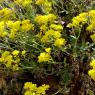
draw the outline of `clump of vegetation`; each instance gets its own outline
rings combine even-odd
[[[94,0],[78,0],[80,1],[74,0],[1,0],[0,3],[0,95],[56,95],[94,95],[95,91],[94,89],[95,79],[95,48],[94,50],[95,44],[95,10],[94,6],[95,4]]]

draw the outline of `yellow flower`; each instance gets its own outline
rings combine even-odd
[[[0,32],[4,31],[5,25],[4,21],[1,21],[0,24]]]
[[[3,31],[1,32],[0,33],[0,37],[2,38],[6,37],[8,33],[4,31]]]
[[[59,24],[58,25],[54,24],[52,24],[51,23],[50,28],[57,31],[63,30],[63,26]]]
[[[27,90],[29,90],[33,92],[34,91],[36,91],[37,87],[37,85],[32,83],[33,82],[26,82],[24,85],[24,89]]]
[[[30,20],[26,20],[28,19],[24,20],[23,19],[21,27],[22,31],[25,31],[26,32],[30,30],[30,29],[34,30],[34,25],[30,23]]]
[[[52,9],[52,2],[46,2],[43,6],[44,10],[46,13],[50,13],[50,12]]]
[[[41,5],[46,4],[44,3],[48,0],[36,0],[36,4],[39,5]]]
[[[46,90],[48,90],[49,86],[49,85],[42,84],[44,85],[37,87],[37,85],[32,83],[33,82],[27,82],[25,83],[24,84],[24,91],[25,89],[24,95],[45,95],[46,94]]]
[[[22,31],[29,31],[30,29],[34,30],[34,25],[29,22],[31,21],[27,19],[25,20],[21,21],[23,22],[19,21],[14,21],[16,22],[11,21],[7,21],[6,25],[7,23],[7,27],[8,27],[13,30],[16,31],[18,31],[22,29]]]
[[[18,65],[19,64],[15,64],[14,66],[13,64],[12,70],[14,71],[18,71],[20,69]]]
[[[36,36],[37,38],[41,39],[43,34],[41,33],[43,32],[39,32]]]
[[[95,41],[95,34],[91,35],[90,37],[94,43]]]
[[[12,29],[14,29],[18,31],[20,28],[21,21],[17,21],[13,23]]]
[[[8,56],[4,58],[4,62],[12,63],[13,61],[13,56],[11,55],[6,55]]]
[[[55,46],[60,47],[63,45],[65,45],[66,41],[64,40],[66,39],[60,38],[56,40],[54,44]]]
[[[6,19],[10,17],[12,13],[12,10],[7,8],[2,8],[4,9],[0,10],[0,17],[4,19]]]
[[[15,56],[17,56],[19,54],[19,50],[15,50],[11,53]]]
[[[47,26],[46,25],[42,25],[40,28],[40,32],[41,30],[44,34],[46,32],[47,28]]]
[[[25,92],[24,95],[38,95],[36,93],[32,92],[29,90]]]
[[[19,56],[15,56],[18,55],[18,50],[14,50],[13,52],[5,51],[2,53],[0,60],[0,63],[1,61],[3,65],[4,64],[7,68],[12,70],[15,71],[19,70],[20,68],[18,62],[19,64],[20,60]]]
[[[15,3],[19,5],[22,5],[23,7],[27,7],[31,5],[32,1],[33,0],[14,0]]]
[[[93,59],[92,61],[91,59],[90,66],[94,68],[95,68],[95,59]]]
[[[43,25],[48,23],[48,19],[46,15],[37,15],[35,19],[36,22],[40,25],[42,25],[43,23]]]
[[[48,14],[47,16],[48,20],[50,23],[54,22],[55,19],[56,21],[57,16],[54,14]]]
[[[25,24],[23,25],[28,24],[30,23],[30,20],[26,19],[22,21],[22,25]]]
[[[10,20],[9,20],[6,22],[7,26],[7,27],[12,28],[14,22]]]
[[[19,21],[13,22],[14,21],[9,21],[7,22],[7,26],[13,30],[17,31],[20,30],[21,27],[22,31],[29,31],[31,28],[34,29],[33,24],[30,23],[30,20],[26,20],[28,19],[21,21],[23,22]]]
[[[11,53],[9,51],[5,51],[2,55],[0,59],[0,62],[4,62],[2,63],[5,64],[6,67],[9,68],[11,67],[13,60],[13,56],[9,54]]]
[[[88,71],[89,76],[95,81],[95,69],[92,69]]]
[[[7,61],[9,62],[5,63],[5,65],[8,69],[11,68],[12,70],[12,62],[11,61]]]
[[[41,39],[42,44],[43,43],[47,42],[52,38],[53,39],[57,39],[61,37],[61,33],[59,31],[49,30],[48,31],[47,30],[45,34]]]
[[[81,13],[77,16],[72,19],[72,23],[70,23],[66,26],[69,27],[79,27],[87,23],[89,24],[86,29],[89,31],[95,30],[95,10],[92,10],[86,13],[85,12]]]
[[[86,28],[86,30],[90,31],[94,29],[93,25],[91,24]]]
[[[19,63],[20,62],[20,58],[16,58],[14,61],[14,63]]]
[[[0,23],[0,37],[4,38],[5,37],[7,36],[7,32],[5,30],[5,23],[6,22],[2,21]]]
[[[45,95],[46,94],[46,90],[48,90],[49,86],[50,85],[47,85],[43,84],[43,85],[38,87],[36,93],[41,95]]]
[[[25,31],[26,32],[30,30],[33,26],[30,24],[28,24],[24,25],[26,24],[22,25],[22,31]]]
[[[78,27],[86,23],[87,23],[87,18],[88,14],[84,12],[82,13],[81,13],[77,16],[72,19],[72,23],[68,24],[67,27]]]
[[[21,4],[23,0],[15,0],[13,1],[17,4]]]
[[[61,35],[60,31],[55,31],[53,35],[54,38],[56,39],[61,37]]]
[[[7,21],[6,25],[7,23],[7,27],[11,28],[10,29],[18,31],[20,28],[21,21],[15,21],[15,22],[8,20],[10,21]]]
[[[95,19],[93,20],[92,20],[86,29],[89,31],[95,30]]]
[[[51,53],[51,48],[47,48],[44,50],[48,53]]]
[[[38,57],[38,61],[39,63],[49,61],[51,60],[51,57],[49,53],[45,52],[41,53],[40,54]]]
[[[7,36],[7,32],[5,30],[5,22],[4,21],[0,21],[0,37],[3,38]]]
[[[25,7],[27,7],[31,5],[32,1],[33,0],[24,0],[24,3],[22,0],[22,5]]]
[[[52,9],[52,1],[46,0],[36,0],[36,4],[42,7],[44,11],[44,12],[49,13]]]
[[[16,36],[16,30],[13,30],[12,28],[10,35],[9,33],[9,38],[14,39]]]
[[[6,58],[10,53],[9,51],[4,51],[2,55],[2,58]]]
[[[49,21],[49,23],[55,22],[53,21],[57,18],[56,15],[52,14],[47,14],[49,15],[40,15],[36,16],[35,21],[40,25],[44,24],[47,25]]]
[[[92,10],[88,12],[88,14],[91,18],[95,18],[95,10]]]
[[[26,53],[26,51],[24,50],[20,53],[24,56]]]

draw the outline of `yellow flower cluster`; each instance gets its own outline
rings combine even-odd
[[[94,43],[95,41],[95,34],[91,35],[90,37]]]
[[[91,78],[95,81],[95,59],[94,59],[90,62],[90,66],[93,68],[89,70],[88,73]]]
[[[55,24],[56,20],[57,20],[57,16],[55,14],[51,14],[50,10],[53,8],[50,7],[51,9],[48,11],[46,15],[37,15],[35,18],[35,22],[39,25],[40,29],[39,34],[38,32],[37,36],[41,41],[41,43],[46,44],[47,44],[47,43],[51,45],[51,44],[59,48],[64,45],[65,45],[66,41],[63,37],[62,39],[62,35],[61,33],[63,29],[63,26],[60,24]],[[45,49],[45,52],[40,53],[40,55],[38,57],[38,61],[39,63],[44,62],[48,62],[52,60],[52,58],[50,54],[51,50],[51,48],[49,48]],[[42,7],[44,7],[42,8],[46,10],[45,11],[48,9],[45,9],[49,7],[50,6],[48,5],[49,3],[51,7],[52,4],[52,0],[51,3],[48,1],[50,0],[36,0],[36,4]]]
[[[37,37],[39,37],[41,41],[41,42],[45,44],[46,43],[51,43],[60,48],[61,46],[65,45],[66,42],[64,38],[60,37],[62,36],[61,31],[63,30],[63,26],[60,24],[55,24],[56,20],[57,20],[57,16],[55,14],[51,14],[50,12],[46,15],[37,15],[35,19],[35,22],[39,24],[40,28],[40,31],[37,35]],[[47,2],[50,2],[47,0],[37,0],[36,3],[38,5],[45,5],[45,3],[48,4]],[[39,57],[43,57],[44,58],[43,56],[47,55],[49,59],[49,55],[45,52],[44,52],[42,53],[41,53]],[[49,60],[48,58],[47,60]]]
[[[32,0],[14,0],[14,4],[15,3],[18,5],[22,5],[24,7],[30,6],[32,2]]]
[[[36,4],[42,7],[44,11],[44,12],[49,13],[52,9],[52,2],[51,2],[48,0],[36,0]]]
[[[21,27],[22,31],[28,31],[31,30],[29,29],[34,30],[34,25],[30,23],[30,20],[26,19],[27,20],[23,20],[21,24]]]
[[[48,90],[49,86],[49,85],[42,84],[44,85],[37,87],[37,85],[32,83],[33,82],[26,82],[24,85],[24,91],[25,89],[24,95],[45,95],[46,94],[46,90]]]
[[[87,23],[87,13],[83,12],[85,13],[82,13],[72,19],[72,23],[70,23],[66,26],[69,27],[78,27],[86,23]]]
[[[87,28],[88,32],[89,31],[95,30],[95,10],[92,10],[88,12],[89,19],[88,19],[90,23],[88,27]]]
[[[33,24],[30,23],[30,20],[26,19],[22,21],[14,21],[16,22],[12,21],[8,21],[7,24],[7,26],[11,29],[17,31],[21,31],[19,30],[24,31],[29,31],[31,28],[33,30],[34,29]]]
[[[11,9],[7,8],[4,8],[0,10],[0,21],[1,19],[5,20],[9,19],[9,18],[12,14],[13,11]]]
[[[2,38],[8,35],[7,34],[7,33],[5,29],[5,23],[6,22],[2,21],[0,23],[0,38]]]
[[[0,63],[4,64],[7,68],[12,69],[14,71],[20,70],[19,69],[20,56],[19,58],[20,51],[19,50],[15,50],[11,52],[9,51],[4,51],[1,56],[0,59]],[[23,51],[21,51],[22,56],[26,55],[25,54],[25,50]]]
[[[14,30],[18,31],[20,28],[21,21],[14,21],[16,22],[8,20],[6,24],[7,24],[7,27],[13,30]]]
[[[37,15],[35,19],[36,22],[40,25],[48,25],[46,24],[51,23],[55,21],[57,17],[53,14],[49,14],[47,15]]]
[[[47,25],[41,25],[40,29],[40,33],[41,32],[45,33],[46,32],[48,28]]]
[[[45,32],[45,36],[44,34],[42,38],[41,37],[41,42],[45,43],[50,41],[52,38],[57,39],[61,37],[61,35],[60,31],[49,30]]]
[[[90,10],[92,11],[82,13],[72,19],[72,23],[70,23],[66,26],[69,27],[78,27],[84,25],[85,23],[89,23],[88,24],[87,30],[90,31],[95,30],[95,10]]]
[[[66,41],[64,38],[60,38],[56,40],[55,41],[54,45],[58,47],[60,47],[64,45],[65,45]]]
[[[51,52],[51,48],[47,48],[46,47],[45,52],[40,53],[40,55],[38,57],[38,61],[39,63],[44,62],[50,62],[48,61],[52,60],[52,58],[50,54]]]
[[[95,30],[95,10],[91,10],[89,13],[90,18],[89,19],[90,23],[88,27],[87,26],[87,30],[91,31],[94,30]],[[95,41],[95,34],[91,35],[90,37],[94,43]]]
[[[14,39],[16,35],[17,31],[22,31],[26,32],[30,30],[34,30],[34,27],[32,23],[30,23],[30,20],[26,19],[22,21],[14,21],[16,22],[9,20],[5,22],[6,21],[0,21],[0,37],[4,38],[4,37],[8,36],[9,38]],[[9,29],[9,31],[6,30]]]
[[[63,30],[63,26],[61,24],[55,25],[57,24],[51,24],[50,27],[50,29],[57,30],[55,31],[59,31]]]
[[[41,24],[40,31],[41,32],[45,33],[48,29],[49,28],[51,29],[49,30],[53,30],[61,32],[63,30],[63,26],[60,24],[50,24],[50,27],[47,27],[49,25],[44,25],[46,24],[42,25]]]
[[[63,37],[62,39],[61,36],[62,36],[60,31],[56,31],[52,29],[49,30],[44,33],[46,34],[42,36],[41,41],[43,43],[52,42],[53,41],[55,46],[59,47],[59,48],[63,45],[65,45],[66,41]]]
[[[62,35],[61,32],[63,30],[63,26],[60,24],[55,24],[56,20],[57,20],[57,16],[53,14],[50,13],[46,15],[40,15],[36,16],[35,21],[36,22],[38,23],[40,27],[40,31],[37,35],[37,37],[39,37],[41,41],[41,42],[45,44],[46,43],[51,43],[60,48],[61,46],[65,45],[66,42],[64,38],[61,38]],[[40,4],[44,4],[42,3],[46,0],[37,0],[37,2],[35,3]],[[45,55],[45,51],[44,53],[41,53],[41,56],[44,56]]]

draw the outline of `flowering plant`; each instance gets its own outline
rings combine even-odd
[[[59,0],[1,0],[0,3],[0,68],[2,72],[3,70],[8,73],[1,77],[6,81],[7,76],[12,78],[11,82],[7,82],[4,84],[10,83],[8,84],[14,83],[16,88],[19,91],[17,92],[15,90],[9,95],[15,95],[14,93],[21,93],[25,95],[46,95],[48,92],[48,95],[57,95],[58,93],[63,95],[67,94],[76,95],[76,94],[80,95],[79,91],[86,88],[86,86],[80,86],[80,89],[78,89],[77,85],[79,85],[81,79],[82,83],[89,80],[91,81],[86,84],[89,84],[95,80],[95,74],[94,76],[95,70],[95,48],[94,50],[95,42],[95,13],[94,6],[93,8],[94,3],[92,0],[87,2],[84,0],[84,2],[83,1],[79,0],[80,2],[73,0],[69,1]],[[89,86],[83,93],[87,93],[88,94],[93,90],[93,86]],[[8,94],[9,89],[4,92],[3,90],[4,95]],[[86,3],[87,4],[83,6],[84,3],[85,1]],[[90,67],[91,65],[92,69]]]

